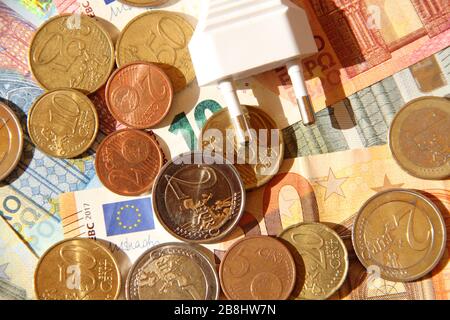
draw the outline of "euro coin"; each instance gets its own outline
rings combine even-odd
[[[116,45],[116,60],[119,67],[132,62],[141,61],[145,61],[155,63],[162,68],[171,80],[175,92],[179,92],[195,79],[195,74],[188,49],[188,45],[193,33],[193,27],[180,15],[166,11],[149,11],[138,16],[129,22],[121,33]]]
[[[365,203],[360,210],[353,225],[352,238],[354,248],[357,255],[364,267],[374,270],[378,269],[381,277],[386,280],[403,282],[416,280],[426,275],[437,265],[443,254],[446,247],[446,230],[444,221],[437,206],[426,197],[415,191],[400,189],[393,189],[377,193]]]
[[[44,88],[48,90],[59,88],[70,88],[78,90],[86,94],[94,92],[105,84],[113,69],[115,63],[114,58],[114,45],[108,33],[94,19],[84,15],[75,15],[63,14],[47,20],[36,32],[32,40],[29,51],[29,62],[31,71],[36,81]]]
[[[64,240],[56,244],[47,250],[40,259],[36,268],[34,277],[36,298],[40,300],[110,300],[117,299],[119,295],[121,286],[121,278],[119,268],[115,259],[108,249],[95,240],[79,238]]]
[[[219,296],[220,288],[219,282],[215,267],[203,253],[193,246],[185,243],[164,243],[151,248],[138,258],[129,273],[126,284],[126,296],[128,300],[217,300]]]
[[[432,97],[423,97],[414,100],[406,104],[397,114],[391,124],[389,135],[389,144],[392,153],[399,166],[412,175],[419,178],[426,179],[442,180],[450,177],[450,100],[446,98]]]
[[[326,299],[333,295],[342,285],[346,278],[349,266],[348,254],[344,243],[337,233],[325,225],[320,223],[301,223],[292,226],[284,230],[278,237],[288,242],[295,261],[297,273],[296,285],[291,296],[295,299],[308,300],[321,300]]]
[[[154,181],[163,163],[163,155],[156,141],[147,132],[131,129],[124,129],[112,133],[103,140],[97,150],[95,165],[97,175],[105,187],[115,193],[126,196],[136,196],[147,193],[151,190]]]
[[[154,211],[162,226],[171,234],[181,240],[194,243],[209,243],[216,242],[231,232],[236,226],[244,212],[245,200],[245,192],[243,184],[236,169],[223,159],[214,158],[204,155],[200,152],[184,153],[176,157],[162,168],[155,181],[152,193],[152,202]]]
[[[43,94],[35,102],[31,108],[28,115],[28,132],[33,143],[43,152],[51,156],[61,158],[73,158],[81,154],[87,150],[95,140],[97,134],[99,123],[98,116],[95,107],[88,97],[77,91],[72,89],[56,89]]]
[[[23,148],[23,134],[21,125],[19,120],[15,114],[14,111],[4,104],[0,102],[0,181],[7,177],[12,172],[19,162]]]
[[[293,257],[287,248],[277,239],[267,236],[251,236],[240,239],[236,242],[228,249],[221,262],[219,272],[219,276],[224,294],[229,300],[284,300],[289,297],[295,285],[296,273],[296,269]]]
[[[173,90],[170,80],[162,69],[150,63],[139,62],[126,65],[115,71],[108,81],[106,89],[106,100],[108,108],[115,119],[124,124],[132,128],[143,129],[149,128],[161,122],[170,110],[173,96]]]
[[[284,146],[282,134],[270,116],[257,107],[245,106],[254,139],[247,145],[243,147],[234,139],[235,135],[232,123],[229,114],[228,109],[222,109],[211,116],[203,127],[201,135],[202,146],[202,150],[219,154],[228,159],[232,162],[238,171],[244,183],[246,190],[251,190],[260,187],[270,181],[273,176],[277,174],[283,160],[284,152]]]

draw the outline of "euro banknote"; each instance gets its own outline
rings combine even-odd
[[[447,47],[450,43],[449,7],[447,0],[433,0],[421,1],[413,0],[391,1],[369,0],[335,1],[307,0],[292,0],[292,3],[301,7],[306,11],[320,52],[303,60],[304,71],[308,89],[316,111],[320,110],[407,67]],[[120,30],[133,18],[149,9],[128,6],[116,0],[103,1],[99,0],[2,0],[37,26],[41,24],[51,15],[66,12],[76,12],[98,17],[112,24]],[[282,68],[256,76],[256,92],[260,85],[265,95],[275,95],[281,103],[286,120],[299,120],[295,99],[286,70]],[[200,11],[200,0],[181,0],[167,5],[161,9],[180,12],[188,16],[195,23]]]
[[[34,27],[12,10],[0,3],[0,43],[3,50],[0,50],[0,101],[10,106],[17,115],[21,122],[24,135],[24,148],[21,159],[17,167],[0,185],[0,218],[10,224],[30,246],[36,254],[41,255],[50,245],[63,238],[63,234],[59,216],[57,198],[60,193],[84,189],[95,175],[92,148],[79,158],[70,160],[49,157],[34,147],[27,133],[27,114],[36,98],[44,92],[30,77],[26,57],[27,47]]]
[[[35,268],[37,263],[37,257],[24,243],[6,221],[0,219],[0,300],[4,299],[7,300],[15,299],[19,300],[28,299],[32,299],[34,295],[33,277]]]
[[[450,226],[450,181],[427,181],[415,178],[401,170],[392,157],[387,145],[285,160],[278,174],[265,186],[247,194],[245,213],[236,230],[221,243],[205,246],[215,253],[215,257],[217,264],[225,252],[235,241],[247,235],[276,235],[289,226],[304,221],[320,221],[334,228],[344,240],[350,253],[351,265],[347,281],[334,298],[347,299],[401,299],[446,299],[450,297],[448,253],[450,244],[440,265],[433,271],[432,275],[417,282],[404,284],[384,281],[374,288],[367,286],[367,274],[356,258],[351,243],[351,229],[354,218],[363,203],[377,192],[392,188],[419,189],[428,196],[440,207],[448,230]],[[77,236],[104,239],[110,241],[114,250],[123,250],[133,261],[148,248],[156,244],[176,240],[163,229],[152,211],[150,196],[135,198],[124,198],[113,194],[103,188],[62,194],[60,198],[60,206],[65,236],[68,238]],[[133,220],[134,211],[126,208],[137,208],[146,214],[146,221],[139,225],[139,229],[127,230],[115,225],[116,221],[115,216],[123,208],[129,212],[129,219]]]

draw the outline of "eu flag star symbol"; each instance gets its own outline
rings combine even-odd
[[[103,205],[103,210],[107,236],[111,236],[136,232],[154,229],[153,211],[152,210],[150,198],[144,198],[142,199],[132,200],[106,204]]]

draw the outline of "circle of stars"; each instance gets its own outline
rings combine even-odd
[[[126,206],[122,206],[117,212],[117,215],[116,220],[118,221],[118,225],[124,229],[132,230],[133,228],[137,228],[141,222],[142,221],[141,219],[142,215],[140,212],[139,208],[133,205],[124,205]],[[130,225],[127,225],[123,223],[121,217],[124,212],[125,208],[126,209],[134,210],[137,214],[137,219],[135,223]]]

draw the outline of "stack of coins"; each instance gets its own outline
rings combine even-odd
[[[118,262],[105,245],[94,240],[82,239],[65,240],[52,246],[41,258],[35,273],[35,290],[37,299],[118,299],[124,287],[126,298],[134,300],[161,299],[218,299],[222,290],[227,299],[271,300],[280,299],[326,299],[331,297],[345,281],[349,268],[348,251],[340,236],[323,222],[307,221],[288,227],[277,236],[246,236],[233,243],[223,257],[218,270],[210,257],[214,255],[199,244],[218,243],[231,234],[244,214],[246,192],[262,186],[277,174],[283,159],[284,143],[274,121],[259,108],[246,106],[248,119],[255,134],[248,145],[237,145],[227,109],[219,111],[208,119],[199,138],[202,150],[178,155],[165,164],[158,142],[148,130],[160,124],[170,110],[174,96],[194,80],[195,76],[187,47],[194,29],[180,14],[164,11],[149,11],[131,20],[123,30],[115,46],[107,32],[94,18],[63,15],[50,19],[37,30],[30,47],[29,60],[34,79],[46,90],[34,103],[28,114],[28,132],[35,146],[51,157],[74,158],[88,150],[95,140],[99,126],[99,116],[88,95],[104,87],[106,105],[113,118],[126,127],[107,135],[97,148],[95,166],[98,177],[105,187],[121,196],[137,196],[151,192],[153,211],[166,231],[182,242],[161,244],[146,251],[132,266],[126,279],[122,279]],[[384,279],[395,281],[413,281],[429,273],[443,256],[446,240],[446,229],[440,210],[422,193],[403,189],[393,189],[376,194],[362,206],[354,222],[352,237],[355,253],[366,269],[376,265]],[[450,176],[450,105],[447,99],[428,97],[409,102],[396,116],[390,128],[389,143],[394,157],[407,173],[424,179],[444,179]],[[20,123],[8,107],[0,103],[0,135],[9,135],[8,145],[0,147],[0,180],[10,173],[20,158],[23,140]],[[165,4],[166,0],[120,0],[130,5],[153,6]],[[150,41],[142,41],[142,29],[151,33]],[[226,150],[233,150],[232,157],[225,157]],[[224,140],[217,139],[217,132]]]

